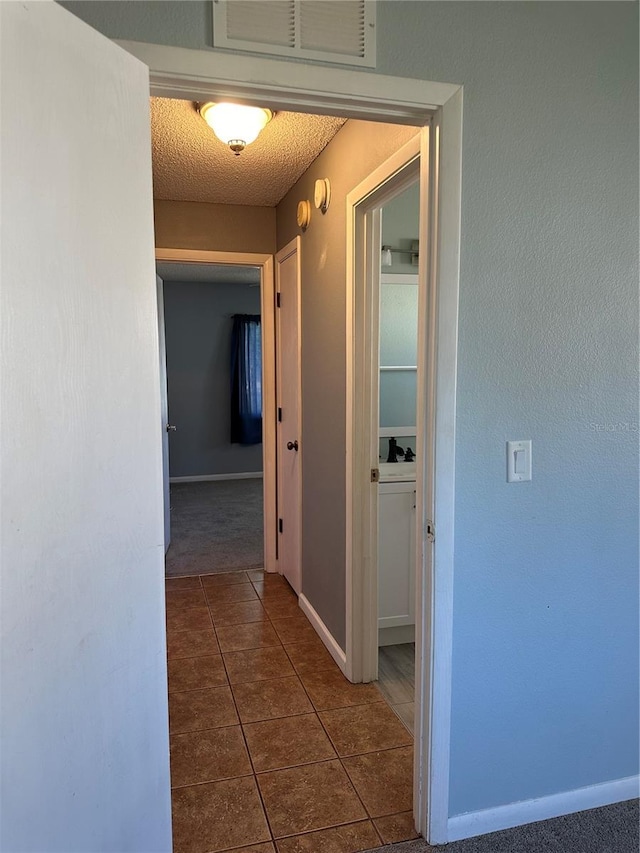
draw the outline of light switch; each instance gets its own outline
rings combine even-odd
[[[507,482],[518,482],[529,481],[532,479],[531,446],[531,440],[507,441]]]

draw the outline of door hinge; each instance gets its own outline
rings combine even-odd
[[[428,542],[434,542],[435,538],[435,525],[431,520],[427,520],[425,526],[426,534],[426,538]]]
[[[277,292],[276,295],[276,307],[280,308],[281,306],[281,296],[280,292]]]
[[[281,518],[279,518],[278,523],[278,530],[281,535],[283,532],[283,519]]]
[[[278,422],[282,422],[282,407],[278,407]]]
[[[371,483],[375,483],[379,482],[380,476],[380,472],[378,468],[372,468],[371,471]]]

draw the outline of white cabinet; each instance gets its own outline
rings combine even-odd
[[[382,629],[413,625],[415,621],[415,521],[416,517],[415,502],[415,482],[381,482],[379,486],[378,515],[378,627]]]

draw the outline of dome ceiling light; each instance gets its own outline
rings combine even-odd
[[[248,145],[255,141],[261,131],[272,118],[274,114],[271,110],[262,108],[228,103],[218,103],[208,102],[197,106],[201,116],[212,129],[217,137],[224,143],[237,155]]]

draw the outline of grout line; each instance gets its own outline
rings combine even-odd
[[[330,735],[323,723],[322,719],[320,718],[319,711],[316,707],[302,679],[298,676],[304,690],[311,704],[323,730],[337,755],[337,759],[351,786],[363,808],[365,813],[370,820],[371,818],[365,804],[362,799],[356,787],[348,773],[341,759]],[[374,825],[374,831],[378,832]]]
[[[221,731],[225,729],[229,729],[241,727],[239,723],[230,724],[221,726],[212,726],[205,729],[189,730],[189,731],[173,733],[170,735],[173,737],[190,734],[198,734],[213,731]]]
[[[201,690],[213,690],[225,687],[230,687],[230,684],[227,680],[225,683],[217,685],[213,685],[201,687],[196,687],[190,688],[183,690],[173,690],[167,693],[170,696],[176,695],[195,692]]]
[[[227,685],[218,685],[229,689],[238,721],[235,725],[195,730],[191,732],[178,732],[173,735],[178,737],[183,734],[196,734],[217,729],[234,728],[239,727],[241,732],[252,773],[226,777],[225,779],[242,778],[253,778],[258,793],[272,843],[278,850],[278,843],[273,831],[266,806],[258,780],[258,776],[279,771],[312,765],[338,761],[340,766],[363,809],[366,816],[358,821],[347,821],[324,827],[316,828],[305,833],[293,833],[282,838],[304,835],[335,828],[352,823],[368,820],[382,846],[383,841],[373,819],[348,772],[332,738],[322,721],[319,710],[315,705],[285,645],[277,631],[274,621],[264,606],[263,600],[258,597],[266,618],[257,621],[261,623],[267,623],[275,633],[277,641],[277,645],[267,646],[258,646],[252,649],[239,649],[224,653],[220,647],[218,633],[211,609],[211,605],[215,600],[215,594],[212,590],[211,601],[202,583],[203,576],[199,576],[200,583],[203,588],[205,600],[215,638],[219,648],[219,652],[217,656],[221,657],[227,681]],[[274,678],[295,677],[302,687],[303,691],[311,705],[312,710],[299,714],[290,714],[283,717],[269,718],[269,720],[286,719],[297,716],[308,716],[312,713],[320,725],[335,753],[333,758],[297,764],[271,770],[257,771],[251,754],[245,731],[245,725],[242,721],[229,675],[225,654],[277,647],[282,648],[294,671],[291,676],[278,676]],[[173,790],[207,784],[226,779],[219,780],[208,780],[188,785],[171,787]],[[172,660],[185,660],[200,657],[209,657],[214,655],[194,655],[186,658],[176,658]],[[251,583],[253,590],[257,593],[254,583],[247,574],[247,579]],[[381,693],[381,700],[389,706],[391,705]],[[305,640],[289,643],[289,645],[298,645]],[[222,626],[218,626],[232,629],[234,625]],[[192,690],[205,689],[216,689],[199,687]],[[363,707],[360,705],[351,705],[345,707]],[[192,691],[174,691],[178,693],[184,693]],[[259,681],[267,681],[276,679],[262,679]],[[237,623],[238,625],[256,623]],[[373,752],[380,752],[385,750],[373,750]],[[365,705],[378,703],[361,703]],[[259,683],[257,682],[241,682],[245,683]],[[288,617],[274,617],[279,619]]]
[[[275,839],[268,813],[257,778],[257,775],[249,746],[243,726],[235,695],[231,687],[231,683],[229,680],[229,687],[237,717],[240,725],[240,729],[252,772],[252,776],[259,798],[271,840],[275,843]],[[228,681],[229,679],[229,673],[226,666],[226,662],[223,655],[222,659]]]
[[[204,654],[191,654],[185,655],[178,657],[175,656],[171,657],[167,656],[168,663],[184,660],[190,660],[201,657],[206,657],[219,656],[223,653],[220,650],[212,652],[208,652]]]
[[[242,778],[253,778],[254,774],[250,771],[238,775],[226,776],[220,778],[204,780],[203,781],[188,783],[184,785],[171,786],[171,791],[178,791],[187,788],[194,788],[199,786]]]
[[[367,817],[354,820],[342,821],[339,823],[321,826],[315,829],[298,832],[277,837],[277,840],[283,840],[292,838],[296,838],[300,836],[309,836],[315,833],[323,832],[358,823],[368,822],[372,824],[375,833],[380,838],[379,834],[371,818]],[[241,853],[242,848],[237,852]],[[378,849],[376,848],[367,848],[370,849]],[[230,853],[234,853],[234,851],[230,851]],[[384,845],[384,844],[381,840],[381,844]]]

